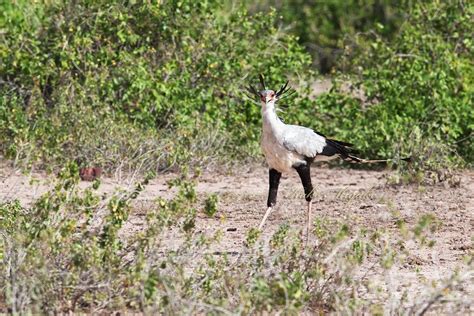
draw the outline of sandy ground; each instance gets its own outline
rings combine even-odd
[[[412,228],[423,214],[434,214],[440,223],[440,228],[429,237],[436,242],[432,248],[420,248],[407,243],[407,247],[414,247],[408,263],[393,270],[390,275],[378,275],[376,271],[368,272],[365,278],[382,279],[393,288],[395,295],[408,291],[413,302],[427,289],[426,285],[437,285],[459,268],[463,269],[463,259],[473,251],[474,229],[474,171],[462,172],[460,188],[451,188],[440,186],[419,187],[414,185],[396,186],[386,185],[390,171],[375,171],[340,169],[333,169],[323,166],[312,168],[313,182],[316,188],[316,196],[313,202],[313,218],[320,217],[335,219],[349,223],[354,227],[365,227],[382,231],[397,231],[396,221],[402,219]],[[219,219],[212,219],[199,215],[196,228],[211,233],[220,228],[224,233],[221,252],[236,253],[241,249],[245,234],[251,227],[257,227],[266,209],[267,179],[267,170],[262,166],[254,166],[238,174],[204,173],[201,177],[197,189],[200,196],[212,193],[219,194]],[[302,187],[296,173],[282,176],[277,206],[271,215],[264,229],[264,237],[270,235],[283,223],[303,228],[305,224],[305,204]],[[44,184],[44,175],[25,176],[5,167],[0,167],[0,202],[18,198],[26,206],[48,189],[48,185]],[[174,193],[166,186],[166,181],[173,178],[173,174],[161,175],[151,182],[139,197],[136,203],[146,206],[160,196],[169,198]],[[133,178],[126,181],[107,178],[102,180],[100,192],[109,193],[119,187],[128,188],[133,182]],[[129,219],[128,229],[139,229],[143,214],[136,214]],[[464,285],[464,293],[467,298],[474,297],[474,283]],[[467,309],[474,314],[474,307],[472,298]],[[86,187],[91,183],[83,182],[81,186]]]

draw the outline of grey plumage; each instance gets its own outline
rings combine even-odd
[[[260,82],[263,90],[257,91],[251,84],[247,89],[248,92],[259,97],[262,105],[262,130],[261,147],[269,167],[269,185],[270,185],[267,203],[268,208],[258,228],[262,228],[271,211],[276,202],[277,193],[280,179],[282,173],[295,168],[300,177],[304,188],[305,198],[308,203],[307,214],[307,236],[309,235],[311,220],[311,202],[313,194],[313,190],[310,170],[311,162],[321,156],[331,157],[335,156],[339,156],[345,159],[349,158],[356,159],[349,155],[349,146],[352,144],[329,139],[309,128],[301,126],[284,124],[278,117],[275,110],[275,103],[283,97],[293,93],[286,82],[277,92],[267,89],[262,75],[260,75]]]
[[[317,160],[322,156],[326,159],[330,157],[340,157],[344,159],[357,159],[350,155],[349,143],[342,142],[329,139],[307,127],[285,124],[278,117],[275,110],[275,102],[279,99],[272,90],[264,90],[260,92],[262,100],[262,131],[261,146],[267,162],[270,168],[274,168],[280,172],[287,172],[292,168],[299,165],[308,163],[308,161]]]
[[[285,125],[282,141],[285,148],[289,150],[297,153],[308,158],[315,158],[319,154],[323,153],[323,148],[327,145],[325,137],[322,136],[314,132],[312,129],[300,126],[292,125]]]
[[[310,168],[313,161],[323,157],[340,157],[348,161],[361,163],[386,162],[390,160],[366,160],[350,155],[352,144],[327,138],[323,135],[303,126],[289,125],[282,122],[278,117],[275,110],[275,103],[282,98],[294,92],[288,86],[288,80],[277,92],[267,89],[263,76],[260,74],[260,82],[263,90],[257,91],[251,84],[246,90],[252,94],[260,98],[262,107],[262,130],[261,147],[269,167],[269,194],[267,202],[268,208],[258,228],[262,228],[276,202],[277,193],[281,174],[292,169],[296,170],[302,182],[305,194],[305,198],[308,203],[307,210],[307,238],[309,234],[311,225],[311,204],[313,193]]]

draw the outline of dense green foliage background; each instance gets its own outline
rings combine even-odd
[[[351,65],[342,64],[339,59],[343,53],[352,55],[353,50],[361,46],[360,40],[365,39],[365,35],[374,32],[384,38],[391,39],[397,33],[400,26],[404,21],[411,6],[411,1],[405,0],[367,0],[363,1],[353,0],[333,0],[329,1],[307,0],[259,0],[255,1],[244,1],[251,12],[267,11],[272,7],[276,8],[279,19],[277,21],[279,26],[284,28],[289,32],[296,35],[300,44],[304,46],[313,58],[313,65],[324,75],[337,69],[347,70]],[[235,5],[231,0],[229,6]]]
[[[239,5],[212,0],[162,2],[121,1],[109,3],[92,1],[3,2],[1,12],[0,77],[0,150],[3,155],[27,166],[40,165],[52,168],[73,158],[82,164],[96,164],[109,170],[146,164],[146,168],[162,169],[181,161],[202,164],[236,158],[259,156],[258,144],[260,125],[259,105],[244,96],[242,86],[254,82],[259,73],[265,74],[269,83],[276,87],[288,77],[300,93],[281,105],[287,108],[280,115],[288,122],[305,124],[333,137],[353,142],[365,156],[389,157],[416,154],[419,161],[435,152],[436,164],[444,164],[460,154],[465,160],[472,161],[473,96],[472,29],[473,5],[459,1],[426,1],[415,4],[403,1],[333,2],[315,3],[308,1],[275,2],[276,10],[264,1]],[[344,50],[332,63],[344,72],[335,73],[333,90],[315,99],[309,97],[314,76],[311,55],[324,56],[314,51],[307,52],[302,44],[312,43],[330,50]]]
[[[149,148],[152,151],[165,151],[169,153],[163,163],[191,157],[190,147],[200,139],[208,139],[211,150],[222,151],[229,147],[251,145],[258,138],[256,126],[259,119],[258,107],[242,99],[241,87],[262,71],[270,77],[285,75],[292,77],[301,72],[310,64],[310,58],[296,42],[293,36],[282,33],[273,27],[274,15],[264,14],[249,16],[245,10],[236,10],[223,17],[218,1],[168,1],[163,4],[149,3],[117,3],[107,4],[90,1],[29,4],[27,0],[21,5],[4,5],[2,27],[4,31],[1,52],[2,98],[0,109],[2,151],[9,157],[28,156],[33,161],[56,161],[77,156],[92,163],[107,163],[107,157],[116,156],[113,147],[136,147],[136,151],[150,151],[141,148],[150,138],[161,145]]]

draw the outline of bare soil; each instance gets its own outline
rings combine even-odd
[[[387,179],[392,171],[374,171],[313,167],[312,177],[316,190],[316,195],[313,201],[313,218],[328,218],[349,223],[352,227],[397,232],[397,220],[404,220],[410,228],[415,226],[422,214],[432,214],[439,220],[440,226],[430,237],[435,243],[432,248],[406,244],[413,250],[407,263],[398,267],[387,276],[375,271],[364,270],[364,277],[382,281],[392,287],[394,295],[400,295],[406,291],[413,303],[429,289],[434,289],[457,270],[463,271],[465,257],[473,252],[474,228],[474,171],[468,170],[459,175],[461,179],[459,187],[405,185],[401,186],[387,185]],[[216,192],[219,196],[219,216],[213,219],[200,214],[196,223],[197,229],[211,233],[219,229],[224,232],[223,240],[217,251],[223,251],[231,254],[240,252],[247,231],[253,227],[257,227],[265,211],[268,185],[268,173],[264,166],[253,166],[238,173],[206,172],[200,177],[197,189],[199,197]],[[305,228],[305,210],[306,206],[300,181],[296,172],[283,176],[279,191],[278,204],[264,227],[263,237],[271,235],[282,223],[295,227]],[[49,188],[44,174],[22,175],[4,166],[0,168],[0,202],[17,199],[27,206]],[[168,189],[166,182],[173,178],[174,174],[165,174],[158,177],[149,184],[136,202],[144,207],[137,207],[137,214],[131,217],[126,229],[137,230],[143,221],[143,210],[158,197],[171,197],[174,191]],[[130,188],[135,179],[119,180],[105,177],[99,191],[107,195],[118,188]],[[473,313],[474,284],[464,284],[463,292],[467,300],[468,310]],[[86,187],[91,184],[83,181],[80,186]]]

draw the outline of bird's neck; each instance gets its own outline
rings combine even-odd
[[[283,123],[278,117],[275,111],[275,106],[274,102],[270,102],[265,104],[262,106],[262,115],[263,129],[266,130],[275,130],[279,128]]]

